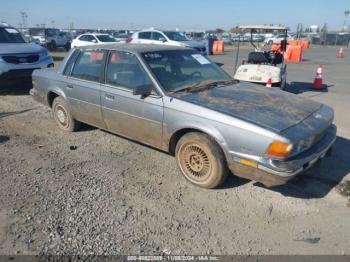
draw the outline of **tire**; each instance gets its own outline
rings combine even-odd
[[[69,42],[65,45],[65,50],[68,52],[70,50],[71,46]]]
[[[273,45],[273,41],[271,40],[269,40],[268,43],[268,45]]]
[[[51,41],[50,45],[50,49],[53,51],[55,51],[57,48],[57,46],[55,41]]]
[[[229,171],[228,170],[224,154],[221,149],[214,140],[207,135],[201,133],[194,132],[183,135],[176,145],[175,154],[177,163],[184,177],[192,183],[200,187],[211,189],[216,187],[223,183],[225,180]]]
[[[73,118],[65,101],[62,97],[56,97],[53,102],[52,107],[52,111],[53,117],[57,126],[64,131],[73,132],[78,130],[80,126],[80,122],[79,122]]]

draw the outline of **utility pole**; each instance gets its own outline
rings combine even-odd
[[[22,11],[23,12],[20,12],[22,20],[22,24],[23,28],[26,28],[27,24],[27,20],[28,16],[26,12]]]
[[[345,12],[344,10],[344,22],[342,30],[344,32],[348,31],[347,24],[347,18],[350,13],[350,10],[346,10]]]

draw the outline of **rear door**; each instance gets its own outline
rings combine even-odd
[[[78,54],[70,73],[64,86],[66,95],[70,105],[72,113],[79,121],[103,128],[105,127],[102,117],[100,101],[100,90],[101,86],[100,82],[102,75],[104,62],[105,52],[100,50],[83,50]]]
[[[156,93],[146,97],[142,97],[139,95],[133,95],[133,88],[137,86],[146,85],[151,85],[152,83],[136,56],[133,53],[112,51],[108,57],[105,78],[105,83],[101,85],[101,104],[103,117],[108,129],[111,131],[147,144],[157,147],[161,147],[163,114],[163,100],[161,96]]]

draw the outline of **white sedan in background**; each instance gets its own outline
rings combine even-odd
[[[294,38],[290,35],[280,34],[269,38],[265,38],[265,44],[270,45],[274,44],[278,44],[282,42],[281,41],[285,39],[287,40],[291,40]]]
[[[88,33],[87,34],[83,34],[78,36],[74,39],[73,40],[71,44],[71,48],[79,47],[84,46],[90,45],[105,44],[118,42],[114,37],[108,34]]]

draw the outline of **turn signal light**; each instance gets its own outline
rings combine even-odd
[[[279,141],[275,141],[271,143],[266,151],[266,155],[271,157],[276,158],[283,159],[288,157],[292,151],[293,147],[293,145],[291,144]]]

